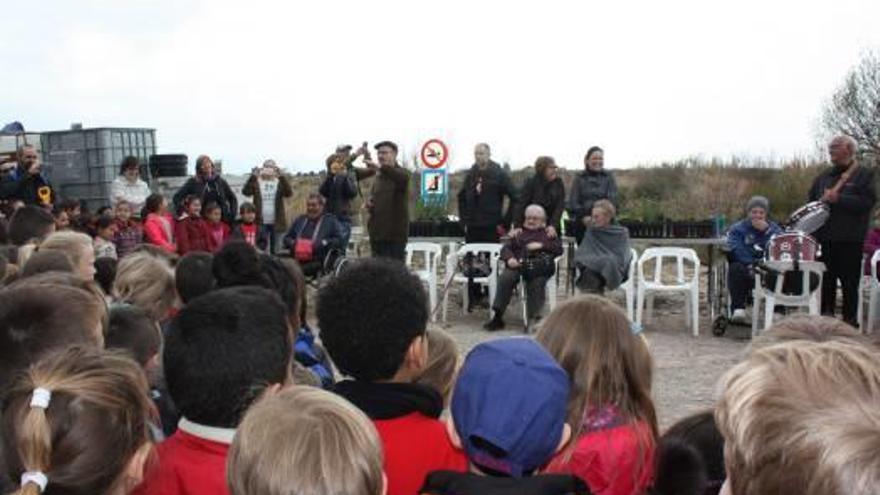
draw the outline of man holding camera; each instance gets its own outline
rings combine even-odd
[[[341,145],[337,147],[335,152],[326,159],[327,175],[321,185],[319,191],[326,201],[325,211],[336,216],[342,235],[342,243],[343,249],[347,248],[351,234],[352,224],[351,202],[360,194],[358,181],[374,174],[368,169],[354,168],[353,163],[359,156],[364,156],[366,161],[370,159],[369,151],[366,142],[352,154],[352,145]]]
[[[19,200],[28,205],[33,205],[51,208],[55,201],[55,193],[49,181],[42,172],[39,156],[34,146],[26,144],[19,147],[17,152],[18,166],[9,170],[4,174],[0,198],[8,200]]]

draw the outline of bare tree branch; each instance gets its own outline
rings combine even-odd
[[[833,134],[846,134],[857,141],[862,152],[880,156],[880,52],[872,50],[867,53],[860,62],[847,75],[843,83],[831,97],[823,109],[822,126],[826,132]]]

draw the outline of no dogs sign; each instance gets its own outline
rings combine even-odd
[[[423,144],[420,154],[421,160],[425,167],[436,169],[442,168],[446,163],[448,159],[448,148],[444,142],[438,139],[431,139]]]

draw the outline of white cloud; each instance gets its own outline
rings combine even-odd
[[[699,154],[724,155],[735,153],[784,156],[811,150],[814,124],[821,105],[864,49],[880,45],[880,34],[869,21],[880,16],[880,4],[863,0],[812,2],[747,0],[739,2],[674,1],[570,2],[408,2],[383,0],[324,2],[36,2],[3,6],[4,12],[19,11],[25,20],[0,42],[0,68],[15,67],[16,76],[5,80],[1,120],[21,119],[31,128],[58,129],[78,120],[87,125],[156,126],[161,151],[220,156],[231,169],[246,170],[268,156],[303,169],[316,169],[336,143],[393,138],[410,151],[424,138],[437,135],[452,142],[455,167],[468,165],[473,142],[492,142],[496,157],[522,166],[541,154],[555,155],[561,164],[577,168],[588,145],[603,144],[611,167]]]

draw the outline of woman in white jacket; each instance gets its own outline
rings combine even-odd
[[[140,179],[140,164],[137,158],[133,156],[128,156],[123,161],[121,167],[121,175],[114,180],[111,192],[112,198],[112,202],[114,206],[120,202],[125,201],[131,204],[132,212],[140,212],[147,198],[152,193],[149,187],[144,181]]]

